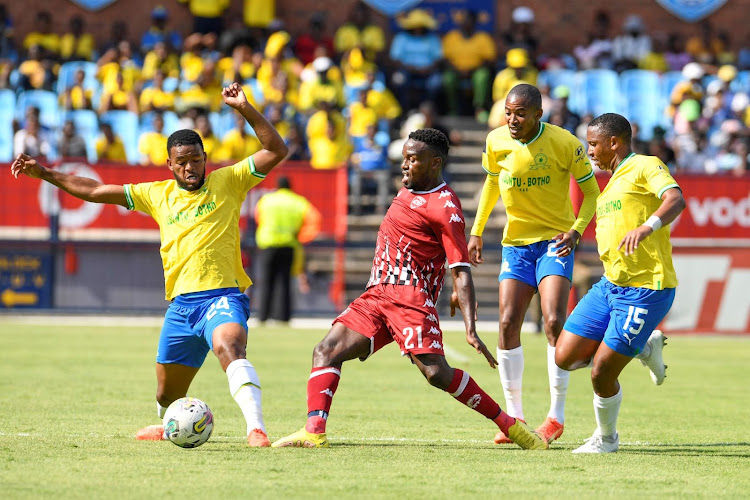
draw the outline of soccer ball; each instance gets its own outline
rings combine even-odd
[[[197,398],[185,397],[177,400],[170,404],[165,413],[163,421],[165,435],[167,439],[176,445],[183,448],[194,448],[203,444],[210,438],[213,428],[213,415],[207,404]]]

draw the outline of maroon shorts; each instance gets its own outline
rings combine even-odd
[[[396,285],[375,285],[367,290],[355,300],[334,320],[333,324],[341,323],[348,328],[370,339],[370,355],[394,340],[398,343],[402,353],[424,354],[428,353],[443,355],[442,334],[439,326],[437,312],[432,300],[428,294],[413,287]]]

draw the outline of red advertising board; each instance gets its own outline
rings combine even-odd
[[[49,214],[59,212],[60,234],[63,239],[110,239],[158,239],[158,227],[150,217],[138,212],[131,212],[122,207],[84,202],[73,197],[44,182],[22,176],[17,179],[8,178],[0,184],[0,238],[11,239],[27,239],[39,234],[39,239],[45,239],[45,231],[49,226]],[[305,162],[286,162],[272,171],[264,181],[250,192],[243,208],[242,227],[246,228],[255,203],[260,196],[276,187],[276,181],[279,176],[288,177],[294,190],[307,198],[322,214],[322,236],[343,241],[346,234],[347,181],[346,170],[314,170]],[[95,179],[106,184],[123,184],[161,180],[171,177],[171,172],[165,167],[147,167],[106,164],[90,165],[83,163],[64,163],[56,167],[66,172]],[[1,165],[0,169],[7,171],[9,165]]]

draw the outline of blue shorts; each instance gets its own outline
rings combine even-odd
[[[595,284],[576,306],[564,325],[565,330],[582,337],[604,342],[609,348],[621,354],[632,357],[640,353],[652,332],[664,318],[670,309],[675,297],[675,289],[654,290],[635,287],[619,287],[604,277]]]
[[[161,333],[155,362],[162,364],[176,363],[198,368],[202,365],[208,352],[212,347],[212,335],[215,328],[224,323],[238,323],[247,330],[247,321],[249,317],[249,298],[235,287],[184,294],[176,297],[167,309]]]
[[[551,275],[563,276],[572,282],[574,258],[574,250],[567,257],[559,257],[555,255],[556,250],[553,246],[558,242],[554,240],[547,240],[523,246],[504,246],[502,250],[502,262],[501,271],[498,277],[498,282],[507,279],[515,279],[536,288],[544,277]]]

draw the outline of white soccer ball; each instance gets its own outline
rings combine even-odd
[[[166,410],[163,421],[165,435],[167,439],[176,445],[183,448],[193,448],[202,445],[210,438],[213,428],[213,415],[207,404],[197,398],[189,397],[184,397],[173,402]]]

